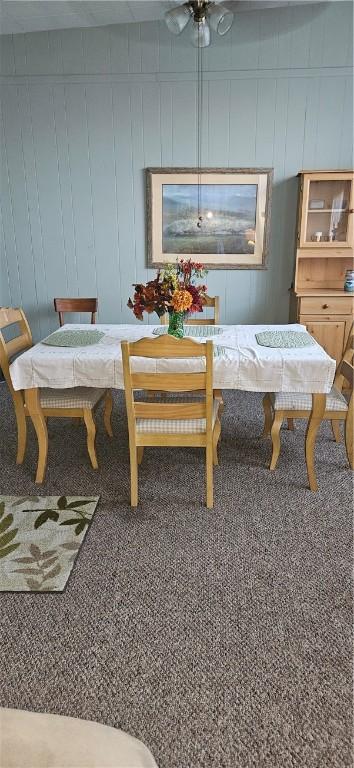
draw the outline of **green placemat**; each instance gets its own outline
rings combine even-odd
[[[96,344],[105,335],[103,332],[96,330],[67,330],[63,331],[59,331],[55,332],[42,341],[42,343],[52,346],[67,347],[78,347]]]
[[[290,331],[263,331],[256,334],[256,339],[258,344],[263,346],[275,348],[300,348],[316,344],[313,339],[308,333],[289,330]]]
[[[185,337],[207,337],[219,334],[223,332],[223,329],[216,326],[210,325],[184,325],[184,333]],[[166,334],[168,330],[168,326],[160,326],[153,329],[153,335],[161,335]]]

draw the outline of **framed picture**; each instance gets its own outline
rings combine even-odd
[[[267,262],[270,220],[272,177],[273,169],[161,168],[146,168],[147,241],[148,266],[155,267],[174,262],[179,258],[199,260],[210,269],[265,269]]]

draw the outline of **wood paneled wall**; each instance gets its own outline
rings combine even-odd
[[[196,164],[196,52],[189,42],[188,32],[180,38],[171,37],[163,23],[145,23],[97,28],[1,36],[1,129],[2,133],[0,235],[1,260],[0,281],[0,303],[24,306],[37,339],[57,326],[51,303],[55,295],[99,295],[101,322],[134,322],[126,303],[133,282],[147,279],[150,273],[145,266],[144,167]],[[303,168],[343,168],[352,166],[352,4],[336,2],[307,8],[297,7],[237,14],[232,32],[205,51],[205,81],[203,105],[203,163],[207,166],[275,166],[269,270],[265,271],[210,271],[208,278],[209,292],[220,294],[222,322],[286,322],[288,313],[288,291],[293,273],[297,172]]]

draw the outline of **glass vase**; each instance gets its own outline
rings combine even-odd
[[[168,334],[173,336],[177,338],[184,338],[184,318],[185,312],[169,312],[169,317]]]

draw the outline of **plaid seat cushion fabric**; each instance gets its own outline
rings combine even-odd
[[[103,390],[98,388],[84,387],[75,387],[68,389],[62,389],[42,388],[40,391],[40,403],[43,408],[93,408],[103,394]]]
[[[206,419],[137,419],[136,424],[137,433],[163,433],[167,434],[200,433],[206,433]],[[214,400],[213,409],[213,426],[214,426],[217,416],[220,401]],[[188,401],[188,397],[181,397],[180,400],[186,402]],[[174,403],[177,398],[173,398]]]
[[[301,393],[290,393],[285,392],[281,393],[273,393],[270,395],[273,406],[276,410],[302,410],[311,411],[312,407],[312,398],[311,394]],[[348,409],[348,405],[346,400],[342,393],[338,391],[334,386],[330,393],[326,395],[326,410],[331,411],[341,411],[346,412]]]

